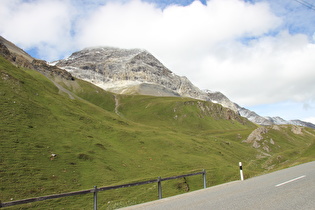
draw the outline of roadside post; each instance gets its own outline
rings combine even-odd
[[[158,195],[159,199],[162,199],[162,188],[161,177],[158,177]]]
[[[204,190],[206,187],[206,171],[207,170],[203,169],[203,178]]]
[[[97,186],[94,186],[94,210],[97,210],[97,193],[98,191]]]
[[[244,179],[242,167],[242,162],[239,162],[240,173],[240,177],[243,182]]]

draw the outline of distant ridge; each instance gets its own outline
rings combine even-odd
[[[28,61],[31,62],[35,59],[34,58],[30,56],[30,55],[20,48],[16,46],[16,45],[2,37],[1,35],[0,37],[0,43],[4,44],[8,49],[10,52],[23,57],[24,58]]]
[[[0,36],[0,54],[6,58],[8,60],[17,66],[25,67],[28,68],[36,70],[48,77],[60,76],[68,80],[74,80],[74,77],[68,72],[64,70],[54,66],[48,65],[46,61],[33,58],[23,50],[21,49],[11,42]]]

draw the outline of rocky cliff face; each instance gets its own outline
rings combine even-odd
[[[233,110],[238,113],[239,111],[238,105],[233,102],[229,99],[223,94],[220,92],[215,92],[208,90],[204,90],[204,91],[210,99],[212,102],[221,104],[223,106],[232,110]]]
[[[106,90],[118,93],[141,94],[161,96],[175,96],[188,97],[208,101],[212,101],[212,95],[201,90],[192,84],[187,78],[176,75],[167,68],[151,54],[145,50],[135,49],[130,50],[105,47],[97,47],[95,48],[89,48],[73,53],[69,58],[55,62],[53,64],[68,71],[76,77],[80,78],[93,83]],[[224,103],[222,105],[231,109],[237,113],[237,110],[233,103]]]
[[[35,59],[32,57],[24,51],[11,42],[7,40],[1,36],[0,37],[0,42],[3,46],[2,45],[2,49],[4,45],[7,50],[8,50],[6,54],[7,55],[11,54],[10,55],[11,57],[15,57],[21,60],[22,60],[22,58],[30,63]],[[3,53],[2,55],[4,55]]]
[[[23,67],[36,70],[49,77],[52,77],[57,75],[60,76],[65,79],[70,80],[74,80],[74,79],[70,73],[64,70],[54,66],[48,65],[46,61],[36,59],[27,54],[27,53],[12,43],[0,36],[0,55],[1,55],[12,63],[17,66]]]

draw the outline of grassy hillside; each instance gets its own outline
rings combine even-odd
[[[211,186],[239,178],[238,162],[243,161],[245,178],[272,170],[315,159],[314,130],[303,128],[300,134],[293,133],[290,125],[277,129],[270,128],[263,141],[273,139],[275,143],[270,145],[271,151],[267,152],[248,143],[243,142],[257,126],[217,104],[185,98],[114,95],[88,83],[80,80],[71,81],[58,78],[53,78],[61,87],[57,87],[53,82],[34,70],[17,68],[0,56],[0,198],[2,202],[71,191],[90,189],[94,186],[107,186],[163,177],[179,175],[206,169],[208,173],[207,184]],[[99,193],[99,209],[109,209],[157,199],[157,185],[153,184]],[[92,194],[77,196],[39,202],[13,207],[8,209],[92,209]],[[202,188],[201,176],[163,182],[163,196],[165,197]],[[51,158],[51,154],[57,154],[56,158]]]

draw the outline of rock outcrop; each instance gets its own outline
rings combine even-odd
[[[24,51],[12,43],[0,36],[0,55],[1,55],[15,65],[18,66],[22,67],[36,70],[47,76],[55,76],[57,75],[65,79],[70,80],[74,80],[74,77],[68,72],[64,70],[54,66],[48,65],[46,61],[36,59],[32,57]]]

